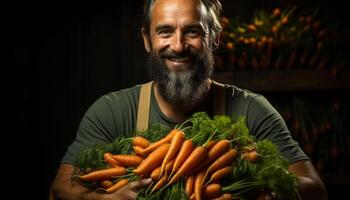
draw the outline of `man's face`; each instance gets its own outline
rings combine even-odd
[[[176,104],[195,103],[205,91],[205,82],[210,76],[213,66],[213,58],[209,42],[209,36],[206,16],[207,12],[203,5],[197,0],[157,0],[154,5],[151,14],[151,21],[149,33],[143,32],[146,50],[150,53],[149,66],[153,78],[158,82],[160,94],[170,103]]]

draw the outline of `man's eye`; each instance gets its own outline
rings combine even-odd
[[[158,35],[159,35],[163,37],[165,37],[170,36],[171,32],[172,31],[166,30],[160,30],[162,31],[158,31]]]
[[[194,37],[196,37],[200,35],[201,33],[197,30],[188,30],[186,34],[189,36]]]

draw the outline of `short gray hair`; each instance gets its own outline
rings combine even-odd
[[[214,39],[219,35],[222,30],[222,27],[220,23],[220,20],[222,8],[221,3],[217,0],[199,0],[204,6],[207,10],[209,15],[208,20],[208,27],[210,31],[211,35],[211,38],[210,38],[212,42],[216,40]],[[146,32],[147,33],[149,33],[150,29],[151,17],[151,12],[156,0],[145,0],[144,2],[143,17],[143,25],[142,25]]]

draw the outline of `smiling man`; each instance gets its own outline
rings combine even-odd
[[[210,79],[213,69],[213,52],[218,45],[221,28],[219,21],[221,6],[218,0],[146,0],[144,10],[144,24],[141,30],[145,48],[149,55],[147,66],[154,81],[152,82],[104,95],[93,104],[85,114],[80,124],[76,138],[69,147],[61,162],[60,167],[51,188],[50,199],[137,199],[137,190],[150,184],[150,180],[143,180],[131,183],[114,193],[110,194],[100,194],[89,190],[77,183],[72,184],[70,178],[74,169],[73,163],[76,155],[82,150],[97,144],[104,144],[112,142],[117,136],[132,136],[134,129],[143,130],[153,123],[162,123],[173,127],[178,123],[182,122],[195,112],[204,111],[211,115],[224,114],[232,117],[239,116],[246,116],[248,129],[258,139],[268,139],[275,143],[283,154],[289,161],[288,170],[298,176],[298,188],[301,199],[326,199],[327,195],[323,184],[318,174],[309,159],[292,138],[281,116],[263,96],[233,86],[216,83]]]
[[[142,29],[145,47],[150,54],[148,63],[148,67],[155,82],[156,99],[167,106],[161,107],[162,111],[178,121],[183,120],[193,108],[197,106],[208,94],[210,87],[210,77],[212,73],[214,64],[212,50],[217,46],[217,34],[220,29],[220,25],[217,19],[212,17],[208,12],[214,12],[213,7],[210,11],[204,4],[197,1],[149,1],[153,6],[148,7],[148,18],[146,24]],[[179,113],[173,112],[169,105],[175,105],[176,109],[183,110]]]

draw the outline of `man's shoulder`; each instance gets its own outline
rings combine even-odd
[[[109,92],[101,96],[101,98],[105,100],[112,101],[123,99],[138,98],[141,86],[141,84],[138,84],[131,87],[118,90]]]
[[[92,105],[91,108],[92,108],[102,109],[100,108],[116,110],[114,109],[118,108],[126,108],[131,106],[135,106],[137,103],[139,98],[139,94],[141,86],[140,84],[131,87],[118,90],[109,92],[101,95]]]
[[[247,115],[251,110],[252,106],[256,106],[260,107],[265,105],[266,104],[266,100],[264,96],[255,92],[251,91],[247,89],[241,88],[237,86],[228,84],[225,84],[226,98],[226,106],[228,106],[229,112],[229,113],[233,114],[234,113],[240,115]]]
[[[261,94],[254,92],[248,89],[243,88],[230,84],[224,84],[225,86],[225,90],[231,98],[236,98],[249,99],[253,99],[257,97],[262,96]]]

